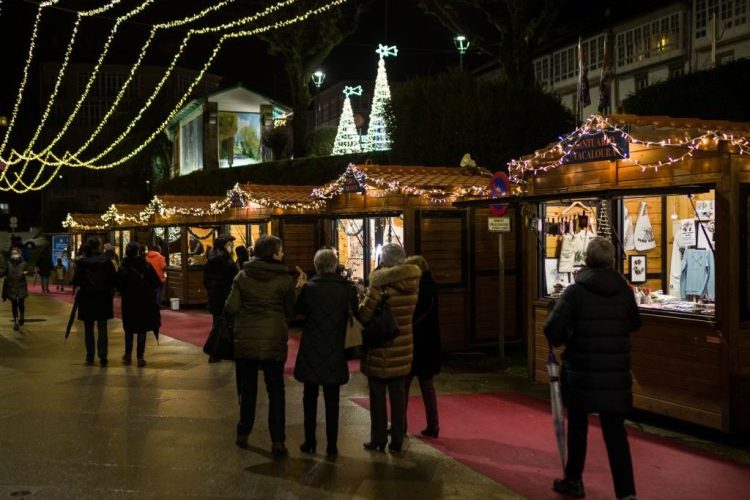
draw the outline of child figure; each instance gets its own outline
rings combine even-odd
[[[55,274],[57,285],[56,291],[64,291],[65,273],[65,268],[60,257],[57,260],[57,264],[55,267]]]

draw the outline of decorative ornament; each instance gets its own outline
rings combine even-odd
[[[369,121],[368,132],[362,147],[363,151],[374,151],[389,150],[391,147],[391,141],[386,122],[386,110],[391,98],[391,96],[385,64],[385,58],[392,56],[397,56],[398,50],[396,46],[388,46],[380,44],[376,52],[380,56],[378,64],[378,69],[373,94],[373,98]]]
[[[344,101],[342,113],[340,117],[337,133],[333,147],[332,154],[337,155],[357,153],[361,152],[360,137],[354,120],[354,116],[351,104],[350,95],[357,95],[361,96],[363,91],[361,86],[352,87],[346,86],[343,91],[346,97]]]

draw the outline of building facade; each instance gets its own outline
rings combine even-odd
[[[583,117],[597,112],[600,100],[599,85],[605,60],[605,42],[611,60],[612,80],[609,105],[613,112],[620,110],[623,99],[647,86],[692,72],[707,69],[736,59],[750,57],[750,0],[694,0],[690,2],[677,2],[631,19],[611,23],[600,30],[583,37],[581,42],[590,91],[591,103],[582,107]],[[535,79],[545,89],[560,96],[562,103],[576,113],[578,109],[579,56],[577,39],[572,39],[533,59]]]

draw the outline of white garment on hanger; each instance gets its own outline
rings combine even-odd
[[[627,208],[624,208],[623,217],[623,247],[625,251],[631,250],[635,250],[634,237],[634,230],[633,225],[629,217]]]
[[[682,264],[682,259],[680,241],[680,232],[681,224],[679,220],[673,220],[673,236],[672,253],[670,265],[668,288],[668,294],[681,299],[680,284]]]
[[[570,273],[574,271],[575,252],[574,235],[570,234],[566,234],[562,236],[560,251],[560,256],[558,264],[558,272],[563,273]]]
[[[642,202],[641,205],[634,232],[634,245],[636,250],[641,251],[646,251],[656,247],[656,243],[651,223],[648,214],[646,202]]]

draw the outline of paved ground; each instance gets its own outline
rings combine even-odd
[[[19,333],[11,330],[9,305],[0,303],[0,497],[75,498],[247,498],[277,499],[313,498],[393,498],[415,500],[425,498],[519,498],[514,492],[442,454],[415,437],[407,440],[404,455],[365,453],[361,445],[369,436],[368,412],[348,399],[367,395],[365,379],[356,373],[342,391],[339,457],[336,461],[302,455],[297,448],[302,439],[302,386],[290,379],[287,384],[287,443],[292,455],[279,461],[271,458],[266,422],[267,402],[261,386],[256,428],[251,438],[251,450],[242,451],[233,444],[238,409],[231,363],[208,364],[200,348],[163,336],[159,346],[149,336],[145,369],[120,364],[123,345],[121,324],[116,320],[110,322],[110,367],[85,366],[81,322],[66,344],[62,339],[70,305],[51,298],[34,295],[29,299],[27,323]],[[516,373],[494,371],[491,358],[455,357],[437,380],[438,393],[516,390],[545,397],[546,385],[532,384]],[[750,449],[727,446],[685,432],[638,424],[644,430],[713,453],[750,464]],[[318,426],[319,446],[324,447],[323,426]]]

